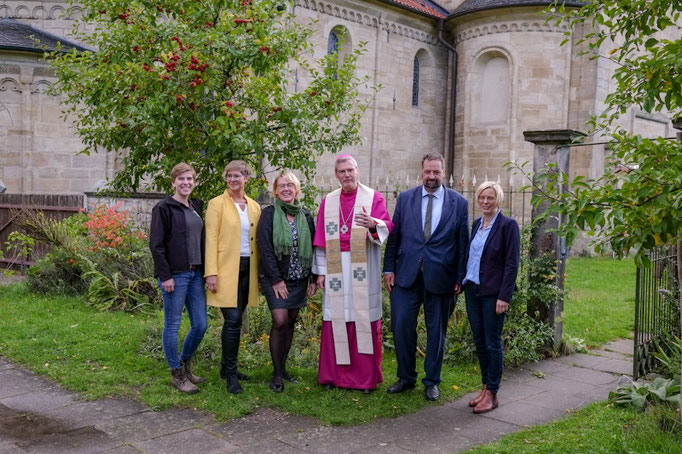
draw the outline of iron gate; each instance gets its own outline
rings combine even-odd
[[[651,263],[646,267],[637,267],[635,312],[633,377],[635,380],[651,371],[654,359],[653,355],[656,351],[656,341],[666,334],[674,334],[679,336],[680,326],[680,314],[677,275],[676,246],[663,246],[652,250],[647,253]]]

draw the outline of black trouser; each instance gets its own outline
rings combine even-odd
[[[237,296],[237,307],[225,308],[220,308],[224,318],[223,330],[221,334],[222,354],[221,367],[226,377],[236,375],[237,371],[238,350],[239,350],[243,313],[248,304],[250,271],[250,257],[241,257],[239,267],[238,289]]]

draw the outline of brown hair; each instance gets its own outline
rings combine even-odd
[[[183,162],[181,162],[175,165],[171,171],[171,181],[174,182],[177,177],[183,173],[190,171],[193,175],[196,180],[196,172],[194,168],[190,165]]]
[[[237,171],[241,173],[244,177],[249,178],[251,175],[251,170],[249,166],[245,161],[241,160],[233,160],[228,163],[224,169],[223,173],[223,177],[227,182],[227,176],[229,172],[233,171]]]
[[[445,162],[444,157],[439,153],[432,152],[425,154],[422,159],[422,168],[423,166],[425,161],[440,161],[443,166],[445,166]]]

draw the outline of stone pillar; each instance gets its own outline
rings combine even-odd
[[[524,131],[524,140],[534,143],[533,172],[534,177],[533,186],[534,196],[546,188],[546,182],[537,180],[536,176],[547,171],[569,173],[570,149],[567,145],[583,140],[586,135],[579,131],[568,129],[558,130]],[[533,207],[531,217],[534,227],[531,243],[531,258],[535,259],[545,254],[551,254],[556,260],[556,285],[563,290],[566,258],[566,247],[564,239],[552,230],[558,228],[562,222],[560,215],[554,215],[540,223],[535,224],[536,219],[548,210],[550,202],[545,201]],[[563,325],[562,319],[563,307],[563,297],[556,301],[542,302],[536,302],[528,307],[528,312],[532,314],[539,313],[539,319],[554,327],[553,348],[558,348],[561,342]]]

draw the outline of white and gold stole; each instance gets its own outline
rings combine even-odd
[[[359,226],[355,223],[355,214],[365,209],[367,213],[371,213],[374,191],[366,186],[359,184],[353,209],[353,217],[350,242],[351,270],[344,270],[342,266],[340,243],[340,197],[341,189],[336,190],[327,195],[324,210],[327,271],[325,287],[329,297],[332,317],[332,328],[336,358],[336,364],[341,365],[350,365],[350,355],[344,307],[344,296],[343,279],[344,271],[352,275],[352,296],[358,352],[366,354],[374,354],[373,347],[369,309],[369,297],[367,255],[367,229]]]

